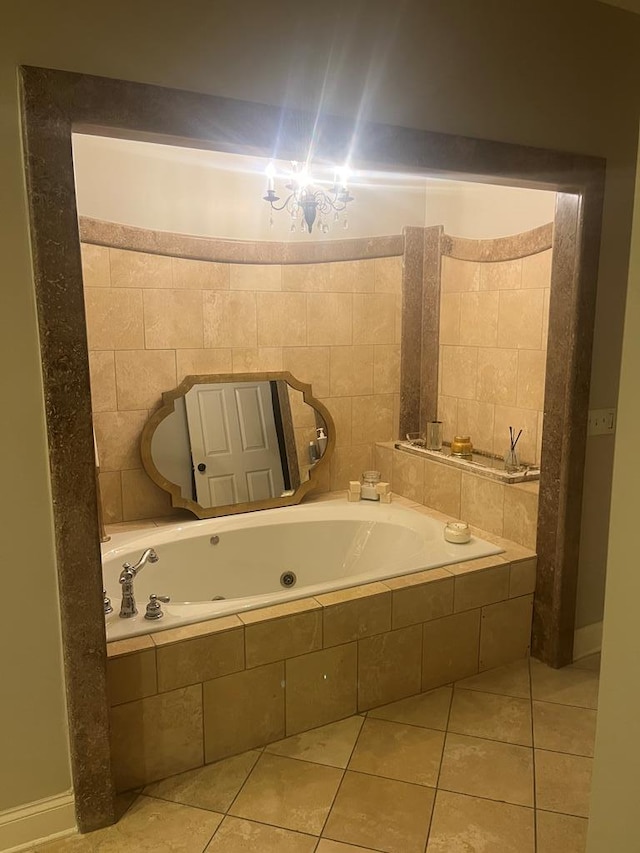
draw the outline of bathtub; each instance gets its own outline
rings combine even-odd
[[[102,550],[104,586],[115,611],[106,617],[107,639],[111,641],[180,626],[419,571],[500,553],[503,549],[474,536],[468,544],[450,544],[444,540],[442,522],[403,506],[363,501],[349,504],[344,498],[289,507],[115,534]],[[159,561],[146,564],[134,581],[138,615],[128,619],[118,617],[121,593],[118,578],[124,561],[135,563],[146,548],[155,548]],[[156,622],[143,618],[150,594],[170,596],[171,602],[163,605],[164,617]]]

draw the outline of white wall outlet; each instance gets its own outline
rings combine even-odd
[[[588,414],[588,435],[596,435],[613,434],[615,431],[615,423],[616,409],[603,409],[601,410],[590,410]]]

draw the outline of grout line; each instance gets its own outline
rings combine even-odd
[[[321,839],[332,812],[334,806],[340,792],[350,764],[365,725],[366,717],[362,717],[362,723],[342,773],[342,775],[334,796],[332,800],[319,835],[318,846]],[[359,716],[358,714],[353,716]]]
[[[536,778],[536,749],[535,738],[533,696],[531,665],[531,657],[529,657],[528,668],[530,695],[530,707],[531,729],[532,745],[533,749],[532,758],[532,773],[533,793],[534,815],[533,827],[534,847],[534,851],[538,851],[537,824],[537,801]]]
[[[425,845],[425,853],[427,850],[434,816],[441,775],[449,728],[453,703],[455,694],[452,688],[451,692],[447,717],[442,748],[436,781],[434,799]]]

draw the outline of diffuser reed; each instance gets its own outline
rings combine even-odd
[[[521,467],[519,462],[517,450],[517,445],[523,431],[521,428],[518,433],[514,438],[515,432],[513,427],[509,425],[510,443],[510,448],[504,459],[505,465],[505,470],[509,473],[517,472]]]

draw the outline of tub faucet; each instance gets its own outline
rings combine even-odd
[[[119,582],[122,587],[122,598],[119,616],[122,618],[130,618],[134,616],[138,613],[134,596],[133,581],[141,569],[145,566],[147,562],[154,563],[159,559],[154,549],[148,548],[143,553],[138,561],[135,565],[125,562],[119,577]]]

